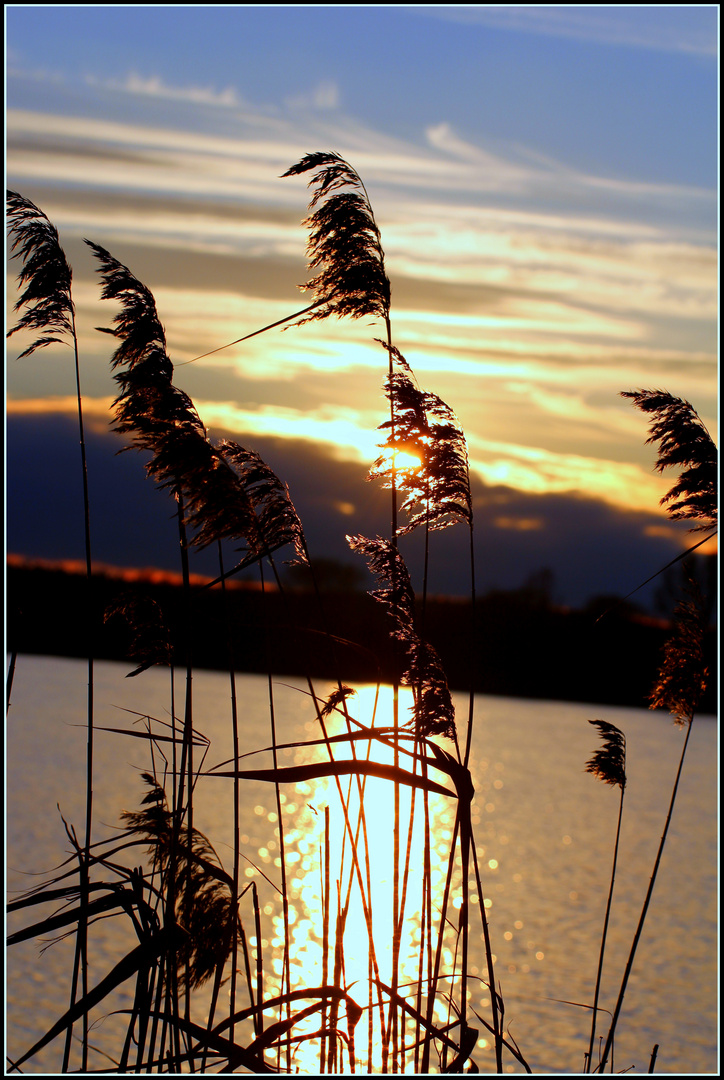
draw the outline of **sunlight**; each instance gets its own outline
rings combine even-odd
[[[297,784],[285,805],[289,815],[285,840],[290,877],[289,940],[292,990],[332,984],[346,989],[363,1013],[356,1030],[356,1066],[378,1071],[388,1048],[382,1035],[380,1009],[389,1015],[389,999],[377,989],[377,982],[394,987],[414,1006],[420,980],[428,978],[428,928],[423,912],[425,889],[425,804],[427,800],[429,872],[433,892],[431,946],[434,951],[454,813],[454,801],[432,792],[427,796],[402,784],[397,791],[387,779],[341,777],[339,789],[333,777]],[[393,726],[393,688],[366,686],[350,701],[350,714],[378,729]],[[319,1039],[301,1042],[294,1052],[293,1067],[311,1074],[319,1070]],[[279,911],[274,918],[274,985],[269,992],[277,994],[283,975],[284,919]],[[352,1046],[346,1042],[345,1007],[340,1005],[339,1071],[349,1071]],[[390,765],[395,761],[392,747],[374,741],[368,759]],[[399,691],[400,724],[406,723],[413,696],[407,688]],[[295,1034],[319,1032],[320,1013],[308,1018],[308,1026],[295,1025]],[[395,959],[394,909],[405,911]],[[341,734],[347,727],[340,715],[328,722],[328,735]],[[449,971],[454,959],[448,948],[442,954],[443,971]],[[398,1013],[400,1054],[405,1041],[405,1025]],[[437,1019],[447,1017],[447,1007],[436,1001]],[[357,742],[357,758],[368,756],[365,742]],[[349,758],[349,750],[344,742],[334,758]],[[401,753],[400,765],[409,771],[412,759]],[[348,807],[348,827],[340,801],[340,789]],[[443,784],[445,776],[434,771],[430,778]],[[422,1008],[427,999],[420,988]],[[360,786],[364,805],[360,812]]]

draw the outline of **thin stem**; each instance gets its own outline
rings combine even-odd
[[[473,841],[472,850],[483,930],[489,986],[491,997],[491,1006],[496,1052],[496,1071],[502,1074],[502,1053],[503,1039],[500,1010],[495,984],[494,964],[487,917],[485,907],[485,900],[479,868],[476,848]]]
[[[640,939],[658,871],[670,823],[684,760],[694,718],[688,722],[688,728],[681,755],[663,831],[639,921],[627,962],[616,1006],[614,1011],[601,1062],[595,1071],[603,1073],[612,1048],[615,1031],[621,1010],[629,976],[631,972],[637,947]]]
[[[254,337],[270,329],[277,327],[314,309],[327,302],[326,298],[321,300],[316,301],[304,309],[289,315],[275,322],[257,330],[221,347],[196,357],[191,360],[175,365],[178,367],[187,365],[196,361],[215,354],[225,349]]]
[[[399,829],[400,825],[400,797],[399,784],[395,780],[394,787],[393,861],[393,928],[399,923],[399,873],[400,851]],[[391,986],[393,993],[389,1004],[392,1014],[392,1038],[393,1070],[397,1066],[397,1013],[396,998],[399,980],[398,957],[393,955],[391,978]],[[393,461],[391,485],[391,542],[394,549],[398,549],[398,519],[397,496],[396,458],[393,454]],[[399,684],[396,675],[393,684],[393,717],[394,741],[393,762],[395,767],[399,767],[399,751],[398,747],[399,727]],[[388,375],[391,383],[393,372],[392,335],[390,318],[388,313],[385,317],[386,336],[388,347]],[[394,397],[390,399],[390,439],[393,446],[395,437],[395,422]],[[391,586],[394,595],[396,591],[396,574],[395,563],[393,559]],[[383,1052],[383,1071],[388,1067]]]
[[[6,683],[6,715],[9,713],[12,690],[17,661],[17,651],[13,650],[11,654]]]
[[[236,930],[239,889],[240,859],[240,813],[239,808],[240,782],[238,777],[239,765],[239,736],[238,715],[234,659],[229,621],[228,600],[224,571],[222,546],[219,540],[218,545],[218,555],[227,645],[229,653],[229,672],[234,768],[235,774],[233,788],[233,845],[232,894],[230,907],[232,923],[232,942],[229,999],[229,1014],[230,1018],[229,1039],[234,1042],[234,1018],[236,1011],[236,993],[238,950],[238,937]]]
[[[291,948],[288,895],[286,872],[286,865],[280,785],[274,782],[280,851],[281,890],[282,894],[284,935],[283,973],[281,983],[281,995],[287,994],[291,993],[290,952]],[[267,653],[267,677],[273,765],[276,772],[278,765],[275,707],[272,674],[271,656]],[[259,560],[260,581],[263,594],[265,590],[265,582],[263,566],[263,560]],[[287,1037],[287,1070],[291,1071],[291,1046]],[[287,999],[287,1020],[291,1014],[290,1003]],[[268,650],[269,636],[265,631],[265,640]]]
[[[584,1070],[587,1074],[591,1071],[593,1050],[595,1038],[597,1012],[603,964],[606,940],[612,901],[621,828],[623,806],[625,787],[622,783],[612,868],[610,884],[604,920],[593,1004],[591,1031],[586,1065]]]
[[[92,566],[90,523],[90,505],[88,483],[87,458],[84,431],[78,345],[74,312],[71,308],[70,318],[73,347],[82,477],[86,579],[87,669],[88,673],[87,696],[86,812],[84,852],[79,859],[80,911],[76,941],[76,950],[80,957],[82,997],[88,994],[87,950],[87,935],[88,871],[90,860],[93,796],[94,710],[94,664],[93,653]],[[88,1071],[88,1012],[83,1014],[82,1071]],[[66,1039],[63,1062],[63,1072],[68,1070],[72,1028],[69,1024]],[[75,1001],[78,967],[76,958],[71,993],[71,1006]]]

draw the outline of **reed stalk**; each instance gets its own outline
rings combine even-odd
[[[585,1056],[584,1073],[591,1071],[595,1038],[599,997],[607,934],[612,903],[618,854],[626,780],[626,742],[624,734],[612,724],[598,720],[589,722],[598,728],[604,742],[604,747],[598,750],[586,766],[586,770],[607,784],[620,788],[620,798],[612,867],[601,940],[592,1011],[591,1030],[588,1052]]]
[[[234,925],[232,935],[232,943],[229,1000],[229,1016],[233,1018],[236,1011],[237,970],[238,962],[238,936],[236,932],[238,917],[240,862],[240,780],[235,776],[233,787],[233,845],[232,890],[231,907],[233,914]],[[229,652],[229,672],[233,758],[235,772],[239,767],[239,727],[234,658],[231,646],[231,632],[229,619],[227,589],[224,574],[224,564],[221,540],[217,543],[225,626],[225,635]],[[229,1039],[234,1042],[235,1029],[232,1018],[229,1029]]]
[[[15,311],[24,310],[17,324],[8,331],[7,338],[19,331],[31,331],[40,335],[19,355],[18,359],[30,356],[39,349],[55,343],[69,344],[73,350],[83,501],[83,529],[86,576],[85,599],[87,615],[87,727],[85,840],[83,853],[79,858],[82,915],[78,926],[76,946],[79,955],[83,998],[88,994],[87,927],[88,871],[92,839],[94,724],[94,682],[91,531],[86,442],[84,428],[78,339],[72,290],[72,271],[59,241],[58,232],[40,208],[15,192],[7,191],[7,216],[13,256],[21,258],[23,264],[17,281],[26,288],[15,305]],[[88,1062],[88,1037],[87,1016],[83,1016],[82,1067],[85,1072]],[[71,1026],[67,1033],[62,1071],[68,1070],[72,1030]],[[78,965],[76,961],[72,982],[71,1009],[75,1001]],[[8,708],[15,665],[13,656],[7,686]]]
[[[663,830],[641,912],[630,950],[600,1063],[596,1071],[603,1073],[609,1058],[612,1054],[615,1031],[620,1015],[629,978],[649,907],[670,824],[694,717],[707,683],[708,671],[704,661],[703,646],[704,627],[703,616],[703,601],[697,585],[689,578],[686,597],[681,600],[677,608],[673,629],[665,648],[658,680],[650,695],[650,708],[665,708],[670,712],[678,726],[686,726],[686,733],[673,786]]]
[[[600,1062],[594,1072],[604,1073],[609,1057],[613,1056],[613,1042],[636,952],[642,934],[654,887],[672,815],[685,755],[691,732],[691,721],[688,726],[678,766],[663,830],[642,909],[627,960],[620,988]]]

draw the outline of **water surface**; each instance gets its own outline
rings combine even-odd
[[[618,809],[618,791],[585,774],[584,765],[600,742],[588,719],[607,719],[626,733],[628,777],[621,845],[601,1004],[612,1009],[660,839],[684,735],[666,716],[639,710],[478,696],[476,703],[471,770],[476,790],[473,821],[506,1024],[535,1073],[579,1073],[588,1044],[589,1013],[583,1006],[592,999]],[[618,1030],[615,1069],[646,1072],[653,1045],[659,1043],[657,1073],[717,1073],[717,732],[712,718],[696,718],[666,848]],[[71,659],[20,657],[7,729],[8,884],[11,897],[43,878],[71,850],[62,818],[84,836],[86,664]],[[317,912],[321,887],[319,856],[325,805],[334,805],[335,793],[326,782],[285,787],[283,814],[293,925],[293,977],[308,985],[318,977],[318,932],[309,930],[308,914]],[[33,940],[11,948],[8,965],[8,1054],[22,1054],[66,1009],[73,944],[64,940],[41,952]],[[280,874],[276,807],[272,786],[249,780],[242,785],[242,844],[245,880],[258,882],[264,907],[263,946],[272,950],[280,935],[280,908],[273,887]],[[113,836],[122,810],[137,807],[150,761],[148,742],[97,730],[94,787],[94,839]],[[170,679],[158,668],[129,681],[124,664],[96,664],[96,726],[131,729],[143,714],[170,719]],[[211,739],[207,768],[231,757],[228,675],[198,671],[194,676],[195,726]],[[199,781],[195,825],[209,836],[227,869],[231,863],[231,781],[215,777]],[[293,742],[319,736],[306,685],[276,677],[273,690],[278,742]],[[264,676],[238,676],[237,687],[243,753],[269,746],[269,689]],[[116,919],[93,926],[91,964],[99,979],[136,943]],[[480,923],[473,920],[471,1007],[489,1019]],[[453,813],[442,797],[433,809],[433,849],[444,853]],[[58,1072],[63,1054],[60,1038],[22,1068],[28,1072]],[[110,1016],[94,1026],[92,1041],[112,1054],[114,1035],[124,1024]],[[368,826],[383,847],[390,835],[390,817],[379,796]],[[369,724],[375,688],[361,688],[352,712]],[[481,1071],[494,1071],[492,1048],[479,1045],[474,1055]],[[308,751],[284,751],[281,765],[309,758]],[[129,1008],[131,1001],[127,988],[113,997],[113,1008]],[[271,765],[270,754],[250,759],[259,767]],[[384,889],[383,858],[374,868]],[[467,702],[458,701],[458,717],[467,717]],[[384,724],[385,694],[375,722]],[[176,693],[181,703],[184,680],[177,678]],[[507,1057],[506,1071],[523,1071]],[[31,921],[26,913],[8,929]]]

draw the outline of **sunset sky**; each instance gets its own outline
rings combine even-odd
[[[279,178],[305,152],[333,149],[351,162],[363,178],[379,225],[391,284],[393,337],[423,386],[448,401],[465,429],[475,487],[482,586],[516,587],[543,565],[555,571],[559,601],[578,604],[595,592],[626,592],[695,538],[670,524],[657,503],[675,478],[654,474],[645,417],[618,396],[621,389],[658,388],[689,399],[717,439],[717,7],[245,6],[8,6],[7,11],[7,186],[36,201],[56,226],[73,269],[84,397],[99,463],[114,471],[114,494],[133,500],[123,538],[99,513],[97,558],[125,565],[172,562],[175,552],[153,545],[131,472],[143,470],[128,454],[109,465],[119,439],[106,433],[115,386],[108,366],[108,339],[93,328],[109,324],[116,309],[99,299],[98,278],[84,236],[106,247],[154,292],[179,386],[190,393],[212,437],[228,435],[261,451],[287,482],[302,515],[318,515],[310,530],[319,554],[345,559],[344,532],[374,530],[364,516],[372,497],[363,473],[377,453],[387,355],[374,341],[383,329],[367,321],[326,321],[269,333],[189,365],[189,360],[304,307],[307,187],[303,178]],[[83,540],[65,520],[63,437],[73,444],[74,378],[70,350],[51,348],[19,362],[21,336],[11,337],[7,373],[9,477],[8,550],[51,559],[81,557]],[[15,303],[17,264],[10,263],[8,298]],[[458,579],[440,574],[439,591],[457,591]],[[108,496],[108,479],[91,479]]]

